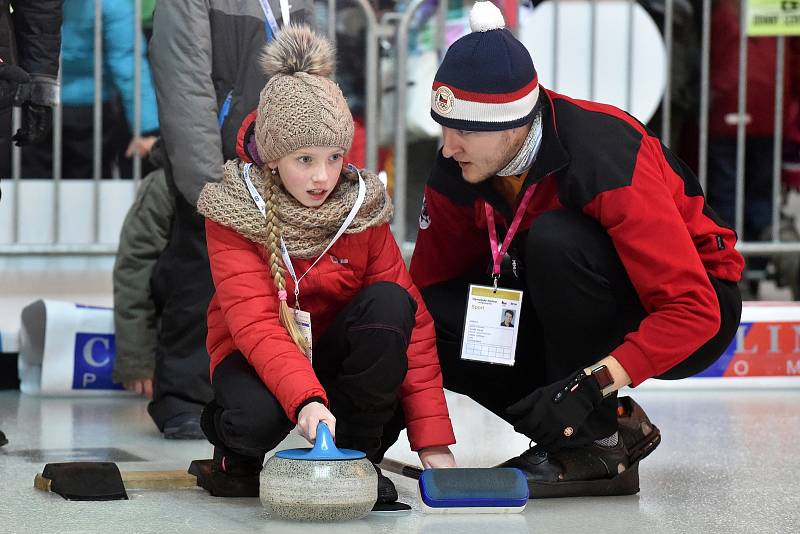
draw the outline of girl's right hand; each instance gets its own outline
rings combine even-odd
[[[311,402],[303,407],[298,415],[298,431],[303,437],[313,444],[316,438],[317,427],[319,422],[325,422],[329,429],[331,434],[335,438],[335,428],[336,420],[332,413],[322,403],[316,402]]]

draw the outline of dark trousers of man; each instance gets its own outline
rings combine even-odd
[[[336,418],[336,446],[364,451],[372,461],[380,445],[384,424],[390,420],[397,409],[399,388],[407,372],[407,349],[415,322],[416,303],[404,289],[394,283],[380,282],[363,289],[338,315],[333,323],[313,347],[313,368],[328,396],[331,411]],[[261,458],[283,440],[294,427],[279,403],[241,353],[237,351],[229,355],[215,368],[213,378],[214,401],[209,405],[203,419],[210,418],[213,422],[213,432],[204,427],[212,444],[239,455]]]
[[[523,302],[514,366],[495,365],[460,359],[468,286],[469,282],[488,285],[491,278],[450,282],[425,288],[422,295],[436,325],[438,350],[446,388],[468,396],[503,419],[509,420],[505,409],[537,388],[555,382],[602,359],[623,342],[625,335],[636,330],[646,314],[608,235],[598,223],[583,215],[565,209],[544,214],[536,220],[528,233],[518,237],[519,259],[523,260],[524,270],[516,280],[512,273],[502,274],[499,285],[525,290]],[[720,329],[708,342],[682,362],[657,378],[678,379],[694,375],[711,365],[728,347],[738,328],[741,312],[741,299],[737,284],[709,277],[719,299],[722,320]],[[588,419],[580,430],[582,438],[600,439],[617,431],[616,410],[616,395],[611,395]],[[387,435],[386,442],[394,441]]]
[[[154,396],[148,407],[148,411],[159,429],[163,431],[164,423],[176,415],[187,413],[200,414],[204,406],[212,397],[209,375],[209,357],[206,347],[207,321],[207,308],[214,291],[206,245],[204,219],[181,195],[177,195],[174,218],[168,243],[154,269],[151,279],[151,286],[157,312],[160,317],[154,376]]]

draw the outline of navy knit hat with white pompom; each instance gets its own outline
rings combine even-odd
[[[470,12],[470,24],[472,32],[460,38],[450,46],[436,74],[432,88],[431,105],[431,116],[437,123],[450,128],[471,131],[497,131],[519,127],[531,121],[535,105],[539,95],[538,77],[528,50],[505,26],[503,15],[495,5],[487,1],[477,1]]]

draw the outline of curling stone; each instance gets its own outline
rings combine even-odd
[[[376,470],[363,452],[347,449],[338,449],[326,424],[321,422],[318,426],[314,448],[291,449],[278,452],[268,460],[260,474],[260,500],[272,517],[286,519],[308,521],[344,521],[362,518],[369,513],[377,499],[377,475]]]

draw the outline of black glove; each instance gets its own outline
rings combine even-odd
[[[532,393],[506,409],[506,413],[515,421],[514,429],[528,437],[547,450],[571,444],[576,445],[574,438],[578,436],[578,430],[589,414],[601,404],[603,396],[596,379],[592,375],[587,375],[581,370],[565,379],[537,389]]]
[[[31,103],[24,103],[22,106],[22,126],[12,138],[17,146],[39,143],[46,139],[51,130],[52,124],[52,111],[50,107]]]

